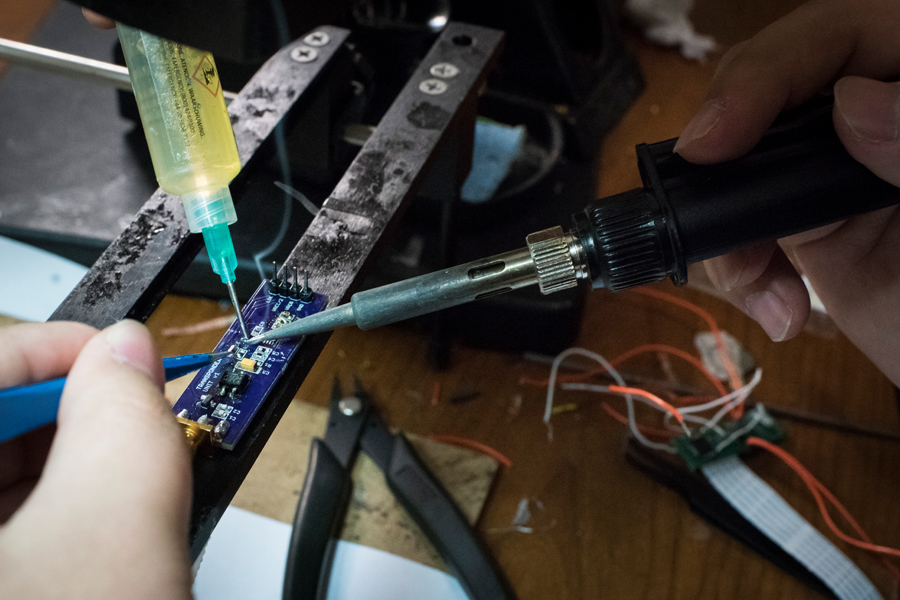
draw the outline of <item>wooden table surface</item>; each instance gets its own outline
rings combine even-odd
[[[513,460],[512,468],[501,470],[478,526],[521,599],[813,598],[817,595],[691,513],[682,498],[636,471],[624,460],[625,428],[602,411],[598,398],[560,391],[557,401],[577,403],[578,410],[554,416],[555,438],[551,443],[541,420],[546,389],[520,384],[521,376],[546,377],[547,367],[528,362],[518,356],[454,346],[450,370],[435,373],[425,361],[428,339],[399,325],[366,332],[349,329],[335,333],[298,394],[300,400],[325,406],[335,374],[347,381],[356,373],[370,390],[389,424],[417,434],[454,434],[487,443]],[[753,354],[764,375],[754,398],[768,404],[798,409],[874,428],[900,431],[894,387],[843,336],[824,337],[806,333],[789,342],[773,344],[755,324],[725,302],[693,289],[676,289],[669,283],[656,286],[704,307]],[[786,421],[789,437],[784,445],[837,495],[878,543],[899,547],[900,443]],[[686,61],[675,51],[655,48],[629,33],[629,41],[643,66],[648,89],[603,143],[598,194],[608,195],[638,186],[633,144],[675,137],[701,103],[715,68],[715,57],[705,65]],[[591,295],[577,344],[611,357],[644,343],[661,343],[692,351],[694,333],[704,330],[703,322],[688,312],[636,294],[596,292]],[[693,16],[699,30],[713,34],[725,47],[746,38],[799,3],[795,0],[700,0]],[[149,322],[164,355],[210,349],[224,330],[188,337],[163,337],[162,328],[193,323],[228,313],[218,302],[169,296]],[[825,528],[811,497],[798,477],[771,455],[749,457],[747,463],[819,529]],[[898,590],[875,559],[838,541],[838,546],[860,565],[887,598],[897,598]],[[536,533],[491,532],[509,526],[522,497],[542,501],[545,512],[535,514]],[[659,379],[664,377],[659,360],[651,355],[629,362],[626,371]],[[689,367],[676,363],[671,366],[679,380],[699,387],[705,384]],[[473,390],[481,393],[475,400],[454,406],[447,399]],[[436,407],[430,402],[436,381],[440,382],[441,397]],[[521,409],[515,417],[509,413],[517,395],[522,397]],[[0,2],[0,11],[14,10],[15,2]]]

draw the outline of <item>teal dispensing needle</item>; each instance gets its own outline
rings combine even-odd
[[[236,279],[235,272],[237,260],[228,225],[224,223],[219,223],[202,229],[202,233],[213,270],[219,275],[222,281],[227,287],[231,301],[236,311],[237,317],[244,339],[249,337],[247,328],[243,318],[233,284]]]

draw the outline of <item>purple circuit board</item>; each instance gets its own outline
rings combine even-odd
[[[215,352],[231,350],[231,356],[223,358],[200,370],[173,407],[173,413],[182,418],[213,426],[213,445],[229,450],[233,449],[268,396],[305,336],[272,340],[256,345],[247,345],[243,340],[239,324],[234,322],[216,347]],[[246,325],[252,336],[323,310],[328,297],[314,293],[308,302],[303,302],[288,290],[266,279],[260,286],[243,308],[242,312]]]

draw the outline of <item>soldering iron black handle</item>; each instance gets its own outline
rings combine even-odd
[[[619,290],[670,277],[678,286],[687,282],[687,265],[713,257],[755,242],[777,239],[900,202],[900,189],[881,180],[850,156],[839,141],[832,122],[833,99],[820,98],[782,115],[751,152],[736,160],[705,166],[691,164],[672,152],[676,139],[637,147],[638,162],[644,187],[596,201],[574,216],[575,233],[583,249],[593,286]]]

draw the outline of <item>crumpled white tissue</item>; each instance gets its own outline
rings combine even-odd
[[[626,0],[625,9],[627,17],[643,30],[645,37],[650,41],[668,47],[679,47],[682,55],[689,59],[704,62],[708,53],[716,49],[717,45],[713,37],[696,33],[687,15],[693,7],[693,0]]]

